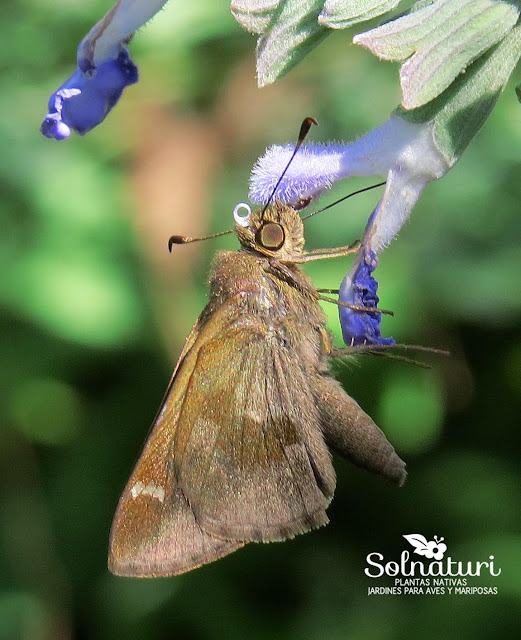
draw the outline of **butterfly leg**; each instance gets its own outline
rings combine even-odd
[[[360,242],[358,241],[350,245],[339,247],[313,250],[308,252],[304,252],[299,255],[293,256],[291,260],[292,263],[305,263],[325,259],[342,257],[356,253],[360,250]]]
[[[331,298],[323,295],[319,292],[317,296],[317,299],[332,303],[340,307],[344,307],[349,308],[353,310],[358,311],[365,313],[378,313],[387,315],[394,316],[394,312],[374,307],[367,307],[344,302],[337,300]]]

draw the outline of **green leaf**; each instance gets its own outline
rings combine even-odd
[[[323,10],[319,17],[319,23],[333,29],[344,29],[354,24],[369,20],[373,18],[381,15],[393,9],[399,4],[400,0],[326,0]]]
[[[515,87],[516,96],[517,96],[519,102],[521,102],[521,84],[520,84]]]
[[[521,55],[521,26],[517,26],[504,38],[502,42],[470,66],[465,74],[461,74],[451,86],[441,95],[426,105],[414,110],[397,109],[398,115],[404,119],[413,122],[433,121],[435,141],[439,149],[451,166],[458,160],[464,150],[485,122],[497,101]]]
[[[270,84],[287,73],[330,33],[330,29],[318,24],[318,17],[323,7],[323,0],[287,0],[280,4],[273,18],[269,28],[259,39],[257,47],[257,73],[258,83],[261,87]]]
[[[421,106],[432,100],[445,90],[466,67],[503,38],[515,24],[519,16],[519,8],[510,2],[493,0],[440,0],[428,6],[374,29],[356,36],[353,41],[367,48],[380,58],[395,61],[408,60],[401,68],[400,77],[402,92],[402,106],[406,109],[413,109]]]
[[[232,0],[231,7],[231,12],[239,24],[244,28],[252,33],[263,34],[269,26],[278,7],[283,0]]]

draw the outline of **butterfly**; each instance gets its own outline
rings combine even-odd
[[[235,209],[235,229],[241,250],[218,252],[211,275],[209,301],[186,340],[152,430],[118,504],[110,536],[109,569],[122,576],[163,576],[180,574],[222,557],[251,542],[282,541],[328,523],[326,512],[335,488],[335,476],[329,447],[357,465],[403,485],[407,469],[384,434],[331,374],[328,360],[357,349],[334,350],[319,301],[322,297],[300,265],[311,261],[338,257],[356,252],[356,245],[305,252],[303,223],[298,210],[277,200],[256,211],[242,204]]]

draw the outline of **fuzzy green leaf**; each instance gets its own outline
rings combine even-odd
[[[434,135],[438,148],[451,166],[458,160],[464,150],[480,129],[488,117],[521,56],[521,26],[515,26],[500,44],[493,48],[470,66],[465,74],[461,74],[444,93],[423,107],[412,110],[398,109],[397,113],[401,117],[412,122],[423,122],[432,121],[434,125]]]
[[[326,0],[323,10],[319,17],[319,23],[333,29],[341,29],[346,28],[354,24],[369,20],[373,18],[381,15],[393,9],[399,4],[400,0]]]
[[[239,24],[244,28],[252,33],[261,34],[265,32],[269,26],[279,5],[281,4],[282,0],[232,0],[231,7],[231,12]]]
[[[283,76],[301,60],[330,33],[330,29],[318,24],[318,18],[323,6],[323,0],[284,0],[278,7],[272,19],[270,26],[258,40],[257,49],[257,75],[259,87],[265,86]]]
[[[421,106],[432,100],[448,87],[467,66],[502,39],[515,24],[519,16],[519,7],[507,1],[489,0],[441,0],[375,29],[355,36],[354,42],[362,45],[381,58],[396,61],[409,60],[401,66],[400,77],[402,92],[402,104],[405,109],[413,109]]]

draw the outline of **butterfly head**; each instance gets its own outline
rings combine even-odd
[[[293,257],[302,253],[304,245],[304,239],[303,224],[298,212],[293,208],[279,201],[275,202],[265,209],[261,209],[252,212],[249,206],[245,203],[239,203],[234,210],[234,217],[236,224],[235,230],[242,246],[266,256],[288,261]]]

